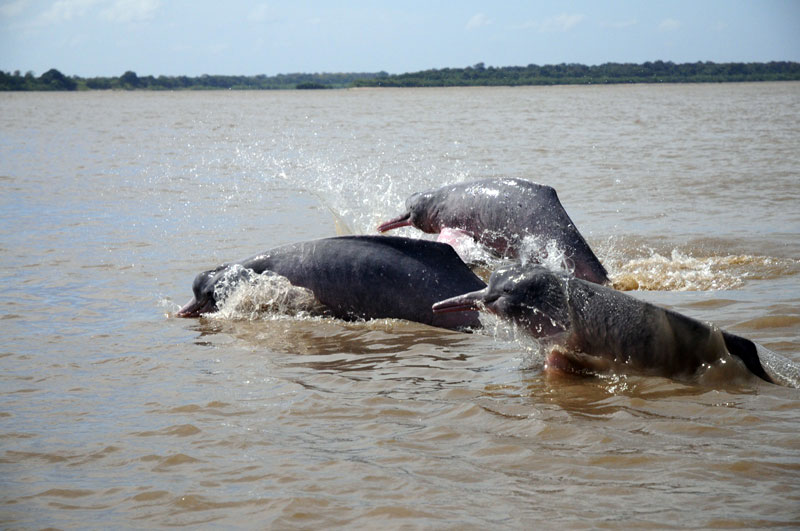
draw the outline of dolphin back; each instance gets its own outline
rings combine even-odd
[[[608,283],[607,272],[571,219],[561,203],[554,188],[525,180],[508,178],[504,179],[488,179],[444,187],[432,193],[435,198],[437,224],[441,227],[452,227],[470,233],[473,237],[499,254],[517,258],[527,253],[524,239],[531,237],[542,240],[536,245],[543,245],[552,240],[574,262],[575,276],[600,284]]]
[[[242,265],[257,272],[269,270],[285,277],[294,285],[309,289],[335,316],[346,319],[361,318],[399,318],[447,328],[473,327],[479,325],[477,312],[468,312],[464,315],[434,315],[430,307],[437,301],[467,292],[482,289],[486,285],[462,262],[450,245],[424,240],[386,236],[342,236],[299,243],[277,248],[244,261]]]

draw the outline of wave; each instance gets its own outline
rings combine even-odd
[[[611,259],[606,263],[614,287],[619,290],[697,291],[731,290],[741,288],[746,281],[776,278],[792,273],[797,269],[800,262],[791,259],[738,254],[730,255],[694,256],[678,249],[672,249],[667,256],[650,249],[647,256],[626,259]]]

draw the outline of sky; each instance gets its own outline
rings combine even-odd
[[[222,74],[233,75],[333,72],[411,72],[433,68],[464,67],[483,62],[487,66],[516,66],[573,63],[592,65],[613,62],[671,61],[678,63],[701,61],[732,62],[800,61],[800,0],[695,0],[475,1],[291,0],[263,2],[192,0],[0,0],[0,70],[42,73],[54,67],[65,74],[85,77],[118,76],[130,69],[141,76]]]

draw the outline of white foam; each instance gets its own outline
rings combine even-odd
[[[757,343],[753,343],[756,345],[758,356],[765,371],[777,384],[795,388],[800,388],[800,366],[788,359],[768,349]]]
[[[559,246],[556,240],[546,240],[542,237],[537,235],[527,235],[522,240],[519,254],[520,260],[523,265],[530,263],[538,263],[551,270],[557,272],[566,272],[573,275],[575,267],[574,263],[567,255],[564,249]]]
[[[625,262],[616,263],[612,260],[606,264],[611,272],[611,277],[617,289],[628,290],[632,289],[647,290],[691,291],[727,290],[740,288],[747,277],[749,269],[760,264],[769,258],[744,255],[734,255],[695,257],[673,248],[668,257],[651,250],[649,256],[630,259]]]
[[[324,311],[324,307],[314,296],[310,290],[292,285],[285,277],[269,272],[260,275],[240,267],[239,271],[235,269],[221,282],[215,288],[219,310],[210,317],[227,320],[241,320],[272,319],[285,316],[302,317],[321,315]],[[237,280],[234,284],[233,279]]]

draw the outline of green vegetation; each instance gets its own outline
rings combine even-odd
[[[375,78],[378,74],[364,73],[280,74],[276,76],[257,75],[251,76],[202,75],[198,77],[176,76],[138,76],[134,71],[127,71],[119,77],[96,77],[92,78],[66,77],[57,70],[52,69],[37,78],[31,71],[21,76],[18,70],[12,74],[0,71],[0,91],[53,90],[217,90],[225,89],[240,90],[265,90],[288,89],[346,88],[354,86],[354,80]],[[62,80],[60,86],[53,83],[53,78]]]
[[[385,72],[371,73],[344,73],[290,74],[246,76],[204,75],[198,77],[176,76],[138,76],[134,71],[127,71],[119,77],[68,77],[53,68],[36,78],[31,71],[25,74],[0,72],[0,91],[51,90],[69,91],[74,90],[221,90],[321,89],[359,87],[435,87],[458,86],[502,86],[580,84],[655,83],[773,81],[800,80],[800,62],[742,63],[722,63],[702,62],[678,64],[670,62],[656,61],[641,64],[621,63],[608,63],[592,66],[578,64],[534,65],[515,67],[487,67],[482,63],[464,68],[447,68],[392,75]]]
[[[296,85],[297,89],[328,89],[333,87],[321,83],[315,82],[303,82],[305,83],[300,83]]]
[[[37,79],[32,72],[28,72],[23,76],[17,71],[13,75],[0,71],[0,90],[11,91],[33,90],[46,91],[68,91],[77,89],[78,84],[74,78],[68,78],[56,69],[50,69],[39,77]]]
[[[790,62],[748,63],[719,63],[703,62],[680,64],[669,62],[655,61],[642,64],[607,63],[595,66],[572,64],[518,67],[486,67],[481,63],[463,69],[455,68],[436,69],[372,79],[357,80],[354,86],[383,86],[402,87],[443,86],[501,86],[579,84],[721,82],[800,80],[800,63]]]

